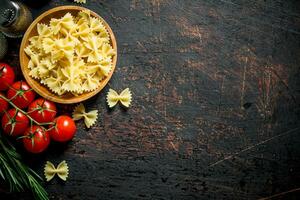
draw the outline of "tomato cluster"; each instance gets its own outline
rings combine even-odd
[[[10,66],[4,63],[0,63],[0,115],[2,116],[1,125],[4,133],[11,136],[22,138],[23,144],[26,150],[32,153],[42,153],[49,145],[51,140],[59,142],[66,142],[72,139],[76,131],[76,125],[71,117],[63,115],[56,117],[57,111],[56,104],[43,98],[36,98],[37,95],[25,81],[20,81],[14,82],[15,76],[14,72]],[[6,90],[6,95],[4,94]]]

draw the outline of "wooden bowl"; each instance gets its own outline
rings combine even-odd
[[[99,85],[97,89],[93,91],[84,93],[77,96],[70,94],[58,95],[50,91],[47,86],[43,85],[38,81],[29,76],[30,71],[28,67],[29,58],[26,54],[24,50],[29,44],[29,39],[33,36],[37,35],[37,24],[40,23],[49,24],[51,18],[59,18],[63,16],[69,12],[74,16],[80,11],[85,10],[89,10],[79,6],[59,6],[61,7],[56,7],[45,12],[35,19],[29,27],[25,33],[22,41],[19,54],[20,60],[21,69],[25,78],[27,82],[33,89],[35,91],[41,96],[51,101],[64,104],[69,104],[81,102],[88,99],[92,97],[98,93],[103,89],[110,79],[114,71],[116,65],[117,59],[117,46],[115,37],[110,27],[104,19],[94,12],[90,11],[91,15],[100,19],[108,31],[109,32],[111,44],[116,53],[112,60],[113,64],[112,65],[112,69],[109,75],[99,83]]]

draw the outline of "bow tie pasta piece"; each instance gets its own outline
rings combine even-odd
[[[79,12],[77,17],[80,19],[77,21],[81,21],[79,20],[83,19],[87,22],[91,21],[90,20],[90,11],[88,10],[83,10]]]
[[[94,110],[87,112],[86,111],[84,106],[82,103],[80,104],[74,108],[74,110],[72,114],[72,116],[75,121],[79,120],[83,118],[84,120],[84,122],[87,128],[89,128],[94,125],[97,120],[98,114],[98,110]]]
[[[30,76],[37,79],[40,77],[39,74],[39,69],[40,68],[36,67],[32,69],[31,69],[29,73]]]
[[[76,35],[77,33],[77,31],[76,26],[74,27],[73,28],[69,30],[65,28],[62,28],[61,32],[63,36],[64,38],[65,36],[66,41],[70,42],[71,43],[77,44],[80,43],[80,42]]]
[[[98,67],[99,65],[99,70],[97,70],[97,73],[104,76],[108,76],[112,68],[111,59],[109,58],[107,58],[103,60],[99,63]]]
[[[129,88],[127,88],[123,90],[120,95],[114,90],[113,89],[109,89],[109,91],[107,95],[107,102],[110,108],[114,107],[119,101],[120,101],[122,105],[128,108],[130,105],[132,99],[131,90],[130,92]]]
[[[36,50],[35,50],[33,45],[28,45],[30,46],[27,46],[24,50],[26,54],[30,57],[32,57],[36,55],[37,57],[37,53]]]
[[[80,19],[85,22],[78,21],[80,22],[77,23],[81,23],[77,25],[77,31],[78,32],[74,33],[74,36],[78,37],[82,40],[87,41],[89,37],[90,33],[90,31],[88,23],[85,23],[87,22],[83,19]]]
[[[44,52],[47,54],[54,50],[55,46],[55,42],[52,38],[48,37],[50,38],[45,38],[42,42],[42,47]]]
[[[62,69],[58,69],[55,73],[55,76],[46,78],[47,79],[43,79],[42,78],[41,83],[48,86],[52,92],[56,93],[60,95],[61,95],[65,92],[62,89],[62,84],[64,83],[63,80],[63,76],[61,70]]]
[[[62,89],[69,92],[75,92],[80,93],[82,92],[81,81],[80,76],[81,72],[80,68],[74,67],[76,66],[72,67],[70,67],[72,66],[68,67],[61,69],[62,73],[66,80],[66,82],[65,80],[62,86]]]
[[[84,58],[88,57],[91,51],[87,48],[86,47],[81,45],[77,45],[75,48],[75,53],[78,58]]]
[[[60,19],[53,19],[55,18],[51,19],[50,24],[51,30],[55,35],[58,34],[61,28],[61,24]]]
[[[29,37],[29,42],[30,42],[32,47],[30,48],[35,49],[39,49],[43,48],[42,43],[42,41],[41,41],[43,38],[39,36],[34,36],[30,38]]]
[[[98,110],[93,110],[89,112],[84,115],[84,122],[87,128],[89,128],[94,125],[97,120],[98,114]]]
[[[106,58],[97,64],[92,63],[88,63],[87,65],[87,69],[86,69],[89,74],[96,74],[100,77],[104,77],[108,76],[111,71],[112,67],[112,62],[110,58]]]
[[[86,0],[74,0],[74,2],[79,3],[86,3]]]
[[[110,45],[106,43],[107,44],[104,44],[102,45],[100,50],[103,57],[105,58],[109,57],[107,58],[110,58],[115,55],[115,51],[114,50],[111,46],[112,45]]]
[[[28,65],[30,70],[29,75],[40,82],[45,85],[54,93],[61,95],[68,93],[74,95],[78,95],[84,92],[90,92],[96,90],[102,80],[110,74],[113,64],[112,59],[116,52],[112,47],[110,38],[107,30],[100,19],[91,16],[89,11],[85,10],[78,12],[77,16],[72,16],[69,12],[60,18],[52,18],[49,24],[37,24],[37,31],[38,35],[34,36],[29,39],[29,44],[24,50],[30,59]]]
[[[99,83],[99,78],[96,77],[98,76],[93,75],[95,76],[89,75],[91,74],[86,74],[86,79],[82,86],[83,90],[87,92],[92,91],[98,87]]]
[[[68,39],[59,39],[55,41],[56,49],[56,51],[60,53],[63,58],[66,58],[71,60],[72,59],[73,59],[75,48],[74,50],[75,46],[75,42],[69,42]]]
[[[34,36],[29,39],[29,41],[31,44],[33,48],[41,50],[43,48],[42,43],[43,39],[48,37],[52,34],[51,33],[50,27],[44,24],[37,24],[37,28],[38,36]]]
[[[60,21],[61,25],[61,26],[69,30],[73,29],[76,25],[74,21],[73,16],[69,13],[68,12],[65,16],[64,15]]]
[[[62,180],[66,181],[67,178],[69,173],[69,169],[67,164],[66,161],[61,161],[63,162],[59,163],[58,167],[56,169],[55,167],[51,162],[47,161],[44,168],[44,174],[46,178],[46,181],[48,181],[52,180],[55,175],[57,174]]]
[[[97,18],[93,17],[91,17],[90,20],[90,26],[91,32],[101,33],[102,32],[107,32],[107,31],[104,26],[102,22]]]
[[[39,67],[36,67],[38,70],[39,77],[44,78],[46,78],[50,76],[50,74],[51,70],[56,66],[54,65],[53,64],[49,59],[43,59],[40,64]]]
[[[99,32],[98,36],[107,40],[109,40],[109,34],[107,30],[105,30],[107,29],[103,30],[100,32]]]
[[[45,24],[37,24],[37,29],[38,35],[41,37],[45,37],[43,38],[48,37],[51,35],[51,30],[49,26]]]
[[[27,55],[31,58],[28,64],[28,68],[31,69],[32,69],[37,66],[39,65],[40,61],[40,57],[38,53],[32,46],[27,46],[24,50]]]
[[[94,62],[94,63],[98,61],[103,59],[104,58],[100,51],[99,50],[99,49],[102,45],[102,41],[100,40],[101,39],[95,36],[91,36],[90,38],[89,36],[87,43],[86,41],[85,45],[89,50],[90,48],[91,53],[89,54],[88,59],[87,61],[90,62]]]
[[[55,35],[61,32],[62,28],[65,28],[69,30],[73,28],[74,28],[75,24],[76,25],[74,21],[73,17],[70,13],[66,13],[61,19],[58,19],[52,18],[50,22],[50,27],[53,32]]]

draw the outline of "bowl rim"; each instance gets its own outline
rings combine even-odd
[[[87,8],[79,6],[73,6],[61,6],[55,7],[44,12],[37,17],[31,24],[27,29],[22,39],[19,52],[19,57],[21,70],[24,77],[26,81],[35,92],[44,98],[57,103],[66,104],[72,104],[81,102],[86,100],[96,95],[106,86],[108,82],[111,78],[116,66],[117,60],[117,44],[115,36],[111,28],[107,22],[99,15],[95,12]],[[78,11],[88,10],[92,16],[99,18],[103,23],[107,30],[108,30],[111,41],[111,45],[112,45],[116,52],[112,60],[112,67],[111,71],[108,76],[101,80],[97,89],[90,92],[86,92],[84,96],[81,94],[77,96],[74,95],[71,99],[65,99],[54,93],[46,86],[29,76],[29,73],[24,72],[28,66],[25,66],[24,56],[27,56],[24,50],[28,39],[30,34],[41,20],[45,17],[54,13],[58,11],[63,11],[63,10],[67,13],[69,9],[69,11]],[[41,88],[46,88],[52,95],[45,94]],[[38,85],[35,83],[38,82]]]

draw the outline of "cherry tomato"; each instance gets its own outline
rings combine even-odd
[[[76,126],[73,120],[73,119],[68,116],[66,116],[62,115],[62,116],[57,117],[54,121],[55,124],[50,126],[49,128],[50,128],[49,132],[51,139],[52,139],[59,142],[65,142],[70,140],[74,137],[76,130]]]
[[[14,82],[15,76],[13,69],[7,64],[3,63],[0,63],[0,91],[4,91],[8,89],[10,85]]]
[[[56,115],[57,111],[56,106],[53,102],[45,100],[46,99],[40,98],[35,100],[29,105],[28,110],[29,115],[35,120],[40,123],[44,123],[51,122],[53,121]]]
[[[4,96],[5,97],[3,93],[0,92],[0,114],[1,116],[5,110],[6,111],[8,108],[8,102],[6,101],[2,98],[1,97],[2,96]]]
[[[23,144],[26,150],[32,153],[40,153],[47,149],[50,143],[50,137],[47,131],[42,127],[37,125],[32,125],[34,126],[30,127],[25,131],[23,140]]]
[[[29,125],[29,121],[28,117],[21,112],[13,108],[13,109],[8,110],[3,116],[2,119],[2,127],[5,133],[9,135],[16,136],[22,135],[28,127]]]
[[[20,108],[26,108],[34,99],[36,95],[36,94],[25,81],[17,81],[19,82],[15,82],[9,89],[7,93],[7,95],[8,99],[12,99],[12,102],[17,106]]]

